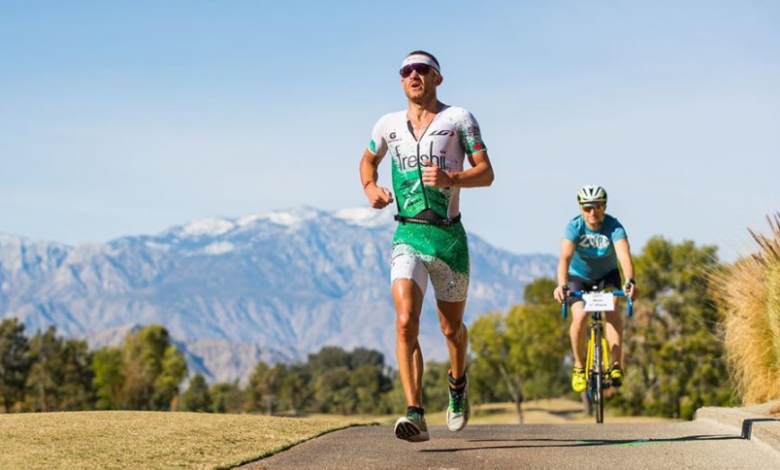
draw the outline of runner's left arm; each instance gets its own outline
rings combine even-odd
[[[446,172],[435,166],[425,168],[423,174],[423,185],[435,187],[483,187],[490,186],[494,180],[494,171],[487,153],[487,149],[482,138],[480,127],[473,115],[465,110],[462,110],[462,114],[457,124],[458,128],[457,134],[460,143],[472,167],[468,170],[457,172]]]
[[[437,166],[427,166],[423,171],[423,184],[432,187],[483,187],[490,186],[494,180],[494,172],[488,156],[487,151],[481,151],[467,157],[472,166],[470,169],[460,172],[444,172]]]

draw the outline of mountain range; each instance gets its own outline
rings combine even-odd
[[[15,317],[24,322],[29,334],[54,324],[61,335],[86,339],[92,347],[120,344],[127,332],[152,323],[164,325],[187,358],[191,372],[202,372],[209,381],[246,380],[255,362],[262,360],[270,363],[305,360],[305,356],[329,344],[351,349],[358,346],[381,350],[391,365],[395,360],[394,309],[389,286],[389,258],[395,223],[389,210],[378,211],[367,208],[326,211],[305,207],[235,218],[203,218],[153,235],[123,237],[104,244],[72,246],[0,234],[0,318]],[[489,310],[504,310],[522,299],[524,285],[539,276],[554,276],[557,259],[550,255],[518,255],[492,246],[479,237],[469,232],[471,278],[466,323]],[[421,343],[426,359],[445,359],[447,349],[439,329],[430,287],[421,323]]]

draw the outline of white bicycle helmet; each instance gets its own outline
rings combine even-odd
[[[601,186],[593,185],[586,185],[580,189],[577,195],[578,202],[581,206],[583,204],[602,203],[607,204],[607,193]]]

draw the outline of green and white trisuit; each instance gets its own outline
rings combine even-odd
[[[383,158],[389,151],[391,157],[393,189],[398,208],[399,224],[393,241],[391,283],[400,278],[413,279],[425,294],[429,275],[438,300],[456,302],[466,300],[469,282],[469,258],[466,232],[458,218],[460,188],[436,188],[424,186],[422,180],[422,168],[433,164],[445,171],[463,171],[465,156],[486,150],[477,121],[466,109],[446,105],[436,116],[419,140],[416,139],[405,110],[385,115],[374,126],[368,151]],[[433,222],[429,224],[412,223],[420,218]]]

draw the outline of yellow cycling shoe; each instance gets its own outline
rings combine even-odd
[[[581,392],[585,390],[587,386],[587,382],[585,370],[584,368],[573,368],[572,379],[572,387],[575,392]]]
[[[610,373],[611,383],[613,387],[619,387],[623,384],[624,375],[622,370],[620,366],[616,364],[611,369]]]

